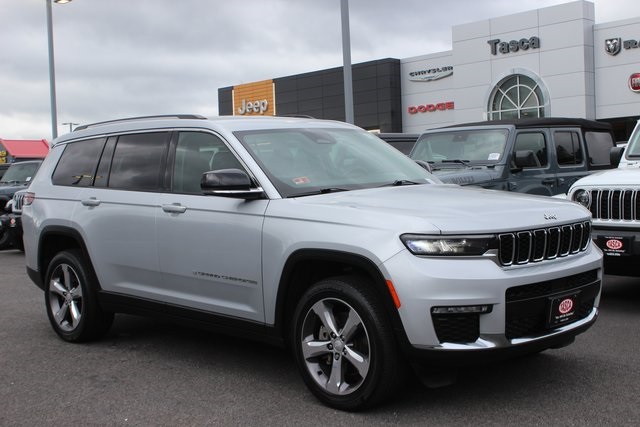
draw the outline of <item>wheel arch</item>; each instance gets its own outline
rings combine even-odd
[[[393,299],[387,286],[385,277],[373,261],[361,255],[340,251],[321,249],[302,249],[291,254],[285,263],[280,279],[275,308],[275,328],[288,344],[288,329],[289,321],[299,300],[307,289],[320,280],[332,277],[350,275],[364,277],[370,281],[381,301],[398,339],[407,339],[403,329],[399,314],[394,304]]]
[[[76,249],[80,251],[92,273],[96,275],[84,240],[78,231],[70,227],[55,225],[57,226],[48,226],[43,229],[40,235],[38,246],[37,263],[40,282],[44,288],[44,277],[47,271],[47,267],[55,255],[64,250]]]

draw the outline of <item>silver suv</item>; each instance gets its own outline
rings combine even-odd
[[[27,270],[32,280],[45,292],[47,314],[56,333],[64,340],[75,342],[98,338],[107,332],[117,311],[164,317],[290,347],[306,385],[320,400],[337,409],[354,410],[380,403],[398,390],[407,366],[440,366],[498,358],[565,346],[596,321],[601,286],[602,252],[590,242],[590,211],[568,201],[442,184],[420,166],[373,135],[346,123],[307,119],[176,116],[131,119],[85,126],[58,139],[24,197],[23,220]]]

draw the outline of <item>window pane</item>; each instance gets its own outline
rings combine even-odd
[[[556,154],[559,165],[571,165],[580,164],[582,161],[582,156],[578,136],[575,132],[570,132],[562,131],[560,132],[555,132],[554,137],[556,148]]]
[[[54,173],[52,179],[53,185],[77,186],[82,187],[91,186],[94,179],[94,174],[105,142],[105,138],[99,138],[67,144]]]
[[[153,191],[161,188],[161,178],[163,174],[168,142],[169,133],[165,132],[128,135],[122,135],[118,139],[113,158],[109,182],[109,188],[116,188]]]
[[[200,185],[202,174],[208,171],[227,169],[243,169],[240,163],[220,138],[212,134],[200,132],[181,132],[178,139],[173,174],[172,191],[180,193],[190,193],[197,194],[201,193]]]
[[[489,101],[489,107],[488,116],[493,119],[510,119],[530,117],[544,117],[544,101],[541,90],[537,83],[531,78],[521,75],[514,75],[504,80],[494,89],[494,93]]]
[[[517,135],[514,148],[515,151],[529,150],[533,152],[537,163],[537,166],[542,167],[546,166],[548,162],[547,149],[546,141],[543,133],[537,132],[532,133],[521,133]]]
[[[589,156],[589,165],[610,165],[610,150],[615,146],[611,136],[608,132],[603,132],[587,131],[585,134],[585,140]]]

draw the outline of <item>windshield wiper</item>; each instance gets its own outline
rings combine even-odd
[[[470,161],[468,160],[456,159],[451,159],[449,160],[442,160],[441,163],[454,163],[463,165],[466,167],[471,167],[469,164]]]
[[[424,183],[403,179],[399,179],[394,181],[390,183],[381,185],[380,187],[397,186],[413,185],[417,185],[424,184]]]
[[[326,187],[328,188],[324,188],[317,190],[312,191],[305,193],[301,193],[288,196],[290,198],[301,197],[315,195],[332,193],[339,192],[349,191],[348,189],[336,187]]]

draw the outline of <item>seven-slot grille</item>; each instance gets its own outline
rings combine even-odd
[[[590,242],[591,226],[590,221],[581,222],[546,228],[499,234],[499,258],[502,265],[507,266],[515,264],[519,265],[562,257],[586,250]]]
[[[626,189],[595,189],[590,191],[591,201],[589,208],[594,219],[611,220],[640,220],[640,197],[638,197],[638,191]]]
[[[18,193],[14,194],[13,201],[13,206],[12,208],[13,212],[20,212],[23,204],[24,194],[24,192],[16,192]]]

